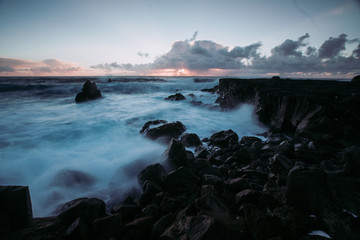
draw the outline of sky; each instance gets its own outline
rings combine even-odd
[[[360,0],[184,0],[180,1],[170,0],[0,0],[0,76],[96,76],[137,75],[178,76],[187,75],[255,77],[278,75],[284,77],[311,78],[351,78],[360,73]]]

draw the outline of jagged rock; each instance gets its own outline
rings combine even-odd
[[[166,171],[165,170],[161,164],[157,163],[148,166],[144,169],[138,174],[138,181],[141,187],[147,179],[153,181],[161,186],[163,183],[167,175]]]
[[[180,93],[176,93],[175,95],[171,95],[168,97],[163,100],[174,101],[179,101],[187,99]]]
[[[100,90],[98,90],[98,89],[95,82],[91,82],[90,80],[87,80],[83,86],[82,91],[83,92],[78,93],[75,99],[76,102],[83,102],[85,101],[97,99],[102,97]]]
[[[169,213],[174,212],[177,210],[182,208],[186,206],[186,202],[185,202],[182,200],[166,196],[165,196],[161,202],[160,207],[162,212]]]
[[[356,75],[358,76],[353,77],[351,81],[352,84],[360,84],[360,75]]]
[[[238,136],[235,132],[231,130],[226,130],[228,131],[221,131],[212,135],[210,138],[210,144],[221,147],[228,147],[230,140],[238,142]]]
[[[95,198],[79,198],[66,203],[58,210],[58,217],[63,223],[68,224],[73,223],[78,217],[82,218],[87,224],[91,224],[94,220],[105,216],[105,204],[102,200]]]
[[[135,205],[120,205],[118,206],[113,208],[112,213],[115,214],[120,214],[122,221],[127,222],[134,220],[139,213],[140,213],[140,209],[139,206]]]
[[[103,240],[107,240],[111,237],[120,237],[123,233],[124,223],[121,214],[115,214],[101,218],[95,220],[93,224],[95,233],[96,233],[97,239]]]
[[[128,239],[139,240],[148,239],[151,234],[153,225],[155,221],[154,217],[150,216],[145,216],[147,217],[142,217],[135,220],[125,225],[125,235],[124,239]]]
[[[154,121],[149,121],[145,123],[140,131],[141,134],[148,130],[150,127],[150,126],[154,127],[163,124],[161,125],[165,124],[169,123],[168,122],[164,120],[152,120]]]
[[[181,136],[181,141],[184,145],[186,147],[196,147],[201,145],[202,144],[199,137],[194,133],[186,133]]]
[[[177,140],[174,138],[172,138],[167,149],[164,151],[163,155],[165,159],[165,163],[172,169],[176,168],[177,167],[184,166],[186,165],[187,155],[185,148],[181,141]]]
[[[195,190],[199,181],[199,180],[188,168],[184,167],[181,167],[177,169],[168,174],[167,178],[166,179],[166,185],[169,192],[176,194],[182,194],[184,193],[189,195],[190,194]]]
[[[240,177],[238,178],[231,179],[225,182],[225,187],[230,191],[234,193],[237,193],[243,190],[248,189],[249,189],[250,186],[248,180]]]
[[[263,141],[259,138],[251,136],[243,136],[240,141],[240,144],[243,144],[249,147],[256,142],[261,142]]]
[[[152,200],[156,194],[162,191],[162,189],[159,185],[152,181],[148,180],[147,179],[144,183],[143,188],[143,192],[140,197],[139,202],[140,206],[144,206],[152,202]]]
[[[32,213],[32,209],[30,196],[28,186],[0,186],[0,234],[3,232],[11,232],[27,226],[29,222],[33,217]]]
[[[181,122],[177,121],[175,122],[169,123],[165,123],[159,126],[154,127],[150,128],[150,126],[155,124],[149,124],[149,122],[145,123],[144,127],[141,130],[145,137],[154,140],[160,139],[164,142],[168,142],[173,138],[178,138],[186,129],[186,128]],[[160,123],[162,122],[158,122],[158,124]],[[163,120],[158,120],[161,121]]]
[[[91,231],[89,227],[84,220],[81,219],[83,218],[77,218],[70,226],[66,231],[64,235],[65,237],[65,239],[74,240],[89,240],[93,239],[91,235]]]
[[[212,195],[207,195],[205,196],[200,198],[196,200],[196,207],[198,208],[207,215],[214,217],[216,220],[223,221],[227,221],[231,219],[231,215],[230,211],[226,205],[219,200],[216,196]]]
[[[304,213],[312,214],[316,214],[321,213],[323,204],[324,204],[324,199],[328,196],[327,179],[326,173],[321,168],[305,165],[306,164],[297,163],[290,171],[288,175],[287,180],[286,200],[288,205],[291,206]]]
[[[162,217],[153,225],[152,238],[153,239],[158,239],[163,232],[172,224],[176,217],[176,215],[172,213],[170,213]]]
[[[154,216],[152,217],[156,218],[158,217],[160,213],[160,209],[159,206],[153,203],[148,205],[142,209],[142,213],[146,216]]]

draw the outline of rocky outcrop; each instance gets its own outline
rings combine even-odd
[[[172,138],[178,138],[186,129],[186,128],[182,123],[178,121],[170,123],[165,122],[167,121],[161,120],[157,120],[153,121],[150,121],[144,124],[144,125],[140,132],[141,133],[146,137],[152,140],[157,140],[159,139],[160,141],[168,143]]]
[[[91,82],[90,80],[87,80],[84,84],[81,92],[76,95],[75,100],[77,102],[84,102],[90,100],[94,100],[102,97],[100,90],[98,90],[98,89],[95,82]]]
[[[360,134],[359,126],[360,122],[358,107],[360,103],[360,87],[348,82],[304,80],[299,80],[279,79],[275,80],[265,79],[219,79],[219,92],[220,96],[217,101],[224,110],[234,108],[243,103],[252,103],[256,105],[256,112],[260,121],[273,128],[284,132],[300,134],[302,136],[311,138],[316,142],[325,143],[332,145],[342,144],[349,145],[353,144],[355,140],[354,135]]]
[[[175,95],[171,95],[168,97],[163,100],[174,101],[181,101],[187,99],[180,93],[176,93]]]

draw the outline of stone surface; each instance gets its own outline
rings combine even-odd
[[[174,101],[179,101],[187,99],[180,93],[176,93],[175,95],[171,95],[168,97],[163,100]]]
[[[196,147],[202,145],[200,138],[194,133],[186,133],[181,136],[181,141],[184,145],[186,147]]]
[[[91,82],[90,80],[87,80],[84,84],[81,92],[76,95],[75,101],[78,102],[84,102],[90,100],[94,100],[102,97],[100,90],[98,90],[98,89],[95,82]]]
[[[178,138],[186,129],[186,128],[181,122],[177,121],[175,122],[169,123],[165,123],[158,126],[154,124],[149,124],[149,122],[145,123],[145,124],[141,131],[144,136],[152,140],[156,140],[158,139],[164,142],[168,142],[173,138]],[[155,127],[150,127],[151,125],[155,125]]]

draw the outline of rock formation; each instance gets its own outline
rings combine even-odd
[[[84,84],[81,92],[76,95],[75,100],[77,102],[84,102],[90,100],[94,100],[102,97],[100,90],[98,90],[98,89],[95,82],[91,82],[90,80],[87,80]]]

